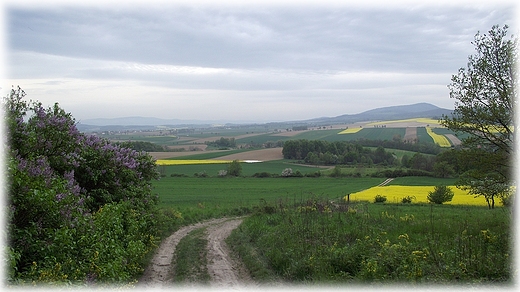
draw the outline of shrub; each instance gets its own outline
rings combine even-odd
[[[342,175],[341,167],[338,165],[336,165],[332,171],[329,176],[332,177],[341,177]]]
[[[7,226],[9,259],[8,281],[14,283],[33,282],[87,282],[128,281],[142,271],[142,260],[153,245],[156,232],[156,211],[157,197],[152,194],[150,180],[159,178],[154,161],[148,154],[115,144],[101,138],[80,133],[76,127],[74,119],[56,104],[52,107],[44,108],[40,102],[25,102],[25,92],[19,88],[13,89],[4,102],[8,145],[6,150],[7,176],[9,183],[7,190]]]
[[[404,203],[412,203],[412,201],[416,199],[414,196],[407,196],[403,198],[402,198],[401,202]]]
[[[242,171],[242,167],[239,161],[237,160],[233,160],[228,166],[227,173],[228,175],[235,176],[240,176]]]
[[[436,186],[434,190],[428,194],[427,198],[430,203],[440,204],[451,201],[454,195],[454,192],[449,187],[442,185],[440,186]]]
[[[281,174],[282,177],[291,177],[293,174],[293,170],[291,168],[287,168],[283,170]]]
[[[219,177],[223,177],[227,176],[227,171],[225,170],[219,170],[218,175]]]
[[[253,174],[253,177],[262,178],[268,178],[272,176],[270,173],[266,172],[259,172],[261,173],[257,173]]]
[[[383,203],[387,200],[386,196],[383,196],[378,194],[378,195],[375,196],[374,201],[376,203]]]
[[[317,171],[313,173],[307,173],[306,172],[305,177],[321,177],[321,172],[319,171]]]

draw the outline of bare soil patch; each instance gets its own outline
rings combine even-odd
[[[452,134],[445,134],[445,135],[451,142],[454,146],[457,146],[461,144],[462,143],[460,139],[454,135]]]
[[[214,142],[218,140],[223,137],[226,138],[226,137],[222,135],[223,136],[216,136],[203,138],[191,140],[189,141],[195,144],[203,144],[206,142]],[[258,133],[254,133],[239,135],[231,137],[228,138],[233,138],[236,140],[249,137],[261,135],[265,134],[265,132],[262,132]]]
[[[278,160],[283,159],[282,148],[278,147],[279,148],[271,148],[256,150],[233,154],[220,157],[213,159],[222,160],[256,160],[265,161]]]
[[[290,137],[294,136],[298,134],[307,132],[312,130],[304,130],[300,131],[285,131],[271,135],[271,136],[275,136]]]
[[[221,150],[212,150],[208,151],[189,151],[169,152],[149,152],[147,153],[155,159],[165,159],[178,157],[185,156],[195,155],[203,153],[221,152]]]
[[[251,284],[253,282],[243,264],[234,260],[234,259],[229,256],[229,250],[224,240],[231,234],[232,230],[238,227],[242,223],[242,219],[236,219],[223,222],[219,224],[211,225],[207,230],[208,235],[207,258],[207,268],[211,278],[210,285],[218,287],[236,287],[247,283]]]
[[[417,140],[417,127],[407,127],[406,130],[405,135],[403,139],[404,141],[408,141],[412,142]]]
[[[237,228],[242,222],[241,218],[221,218],[206,221],[183,227],[164,240],[159,247],[139,281],[137,286],[143,288],[162,288],[172,286],[172,278],[175,272],[175,268],[172,264],[172,260],[175,252],[176,247],[180,240],[193,230],[208,227],[207,234],[208,238],[207,255],[207,266],[211,279],[211,285],[223,287],[236,286],[245,283],[253,283],[247,271],[242,264],[232,259],[229,255],[229,251],[224,241],[229,236],[233,229]]]

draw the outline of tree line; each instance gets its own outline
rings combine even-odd
[[[355,164],[361,163],[366,164],[370,164],[393,165],[397,163],[396,157],[391,153],[387,151],[381,146],[374,150],[364,147],[357,143],[338,141],[331,142],[320,140],[312,140],[301,139],[285,141],[283,145],[282,153],[285,159],[303,160],[307,163],[316,165]]]

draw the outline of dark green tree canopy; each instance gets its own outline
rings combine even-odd
[[[507,24],[501,28],[495,24],[487,34],[477,33],[472,43],[475,47],[475,53],[468,58],[467,68],[460,68],[457,74],[452,76],[451,83],[448,87],[450,91],[450,97],[455,99],[455,108],[452,116],[444,116],[440,123],[453,131],[471,134],[463,140],[461,155],[464,161],[469,161],[471,168],[462,177],[458,185],[466,187],[473,195],[482,195],[489,199],[489,197],[498,196],[502,193],[507,193],[512,179],[515,121],[514,116],[517,93],[517,58],[518,40],[516,36],[507,37]],[[489,186],[482,189],[482,185]]]

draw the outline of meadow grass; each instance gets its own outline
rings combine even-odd
[[[245,219],[243,224],[234,231],[230,240],[233,246],[242,246],[241,250],[254,251],[260,263],[254,267],[263,275],[267,275],[262,267],[268,266],[276,276],[290,283],[317,283],[384,284],[392,283],[459,284],[511,283],[511,252],[510,211],[504,207],[490,210],[484,207],[472,206],[455,206],[424,204],[388,204],[358,203],[340,206],[316,199],[307,199],[296,205],[278,203]]]
[[[256,173],[265,172],[272,174],[280,175],[285,168],[291,168],[295,171],[298,170],[303,174],[307,174],[314,173],[323,169],[314,166],[306,165],[296,165],[294,160],[276,160],[274,161],[266,161],[259,163],[241,163],[243,176],[251,176]],[[224,163],[222,164],[189,164],[167,165],[159,165],[158,169],[161,175],[168,177],[172,175],[183,175],[192,176],[196,173],[204,172],[209,176],[217,176],[220,170],[226,170],[228,165],[229,164]]]
[[[227,216],[249,215],[226,241],[247,266],[255,280],[266,283],[274,281],[293,283],[348,283],[353,284],[378,283],[472,284],[493,283],[509,284],[511,279],[511,214],[508,208],[500,206],[490,211],[486,206],[458,205],[438,205],[414,202],[410,204],[394,203],[373,203],[373,197],[365,202],[351,200],[348,204],[343,198],[348,193],[355,193],[375,187],[385,179],[379,178],[334,178],[322,176],[318,178],[305,177],[301,178],[205,177],[166,177],[154,182],[154,192],[158,194],[164,228],[174,228],[206,219]],[[453,184],[455,179],[407,177],[397,178],[386,187],[398,189]],[[200,237],[188,238],[188,245],[195,246]]]
[[[175,256],[172,261],[172,266],[174,266],[173,277],[174,282],[181,284],[195,283],[199,285],[202,284],[208,284],[211,276],[208,274],[206,262],[207,248],[208,241],[205,236],[206,228],[199,228],[201,229],[196,229],[180,240],[176,248]]]

